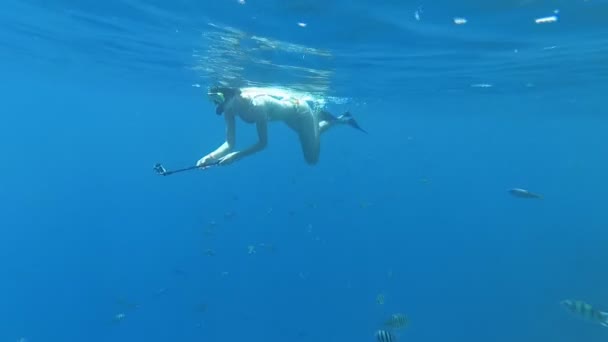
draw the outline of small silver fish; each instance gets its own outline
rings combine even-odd
[[[524,189],[518,188],[514,188],[509,190],[509,193],[515,197],[533,199],[543,199],[543,195],[537,194]]]
[[[608,327],[608,313],[600,311],[596,309],[591,305],[582,301],[578,300],[564,300],[559,302],[570,311],[578,316],[590,321],[598,323],[603,326]]]

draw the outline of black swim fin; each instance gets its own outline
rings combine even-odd
[[[337,121],[339,119],[335,117],[335,116],[328,112],[324,110],[322,110],[318,113],[320,114],[320,119],[324,121],[331,122]]]
[[[368,132],[363,129],[362,129],[350,113],[351,112],[345,112],[337,118],[337,120],[345,122],[352,127],[365,133],[367,133]]]

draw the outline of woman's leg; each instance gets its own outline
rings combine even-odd
[[[306,112],[301,112],[296,125],[295,129],[299,137],[303,154],[305,159],[308,164],[313,165],[318,162],[320,151],[320,125],[317,116],[313,114],[311,110],[307,110]]]
[[[323,133],[329,129],[337,124],[345,124],[350,126],[365,133],[368,133],[360,127],[356,121],[349,112],[346,112],[341,115],[337,117],[334,116],[330,113],[326,111],[320,111],[319,113],[320,119],[319,124],[320,132]]]
[[[366,132],[357,123],[348,112],[343,114],[336,118],[328,112],[322,111],[316,114],[308,107],[299,107],[297,120],[291,126],[295,129],[298,134],[305,159],[307,163],[313,165],[317,163],[320,155],[320,135],[337,124],[346,124],[363,132]]]

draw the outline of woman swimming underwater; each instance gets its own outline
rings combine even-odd
[[[243,88],[213,87],[209,89],[208,96],[216,106],[216,114],[224,116],[226,124],[226,141],[215,150],[206,155],[197,162],[197,166],[202,167],[215,163],[226,165],[263,150],[267,145],[267,123],[275,121],[282,121],[298,134],[305,161],[312,166],[318,162],[320,151],[320,135],[335,125],[347,124],[361,131],[365,132],[348,112],[336,117],[324,110],[313,110],[304,96],[273,88]],[[235,117],[240,117],[244,122],[256,125],[258,136],[258,142],[247,148],[239,151],[235,151]]]

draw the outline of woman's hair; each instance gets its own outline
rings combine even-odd
[[[213,86],[209,88],[209,92],[216,93],[221,93],[224,97],[226,101],[235,96],[236,95],[240,95],[241,93],[240,89],[236,88],[217,86]]]

